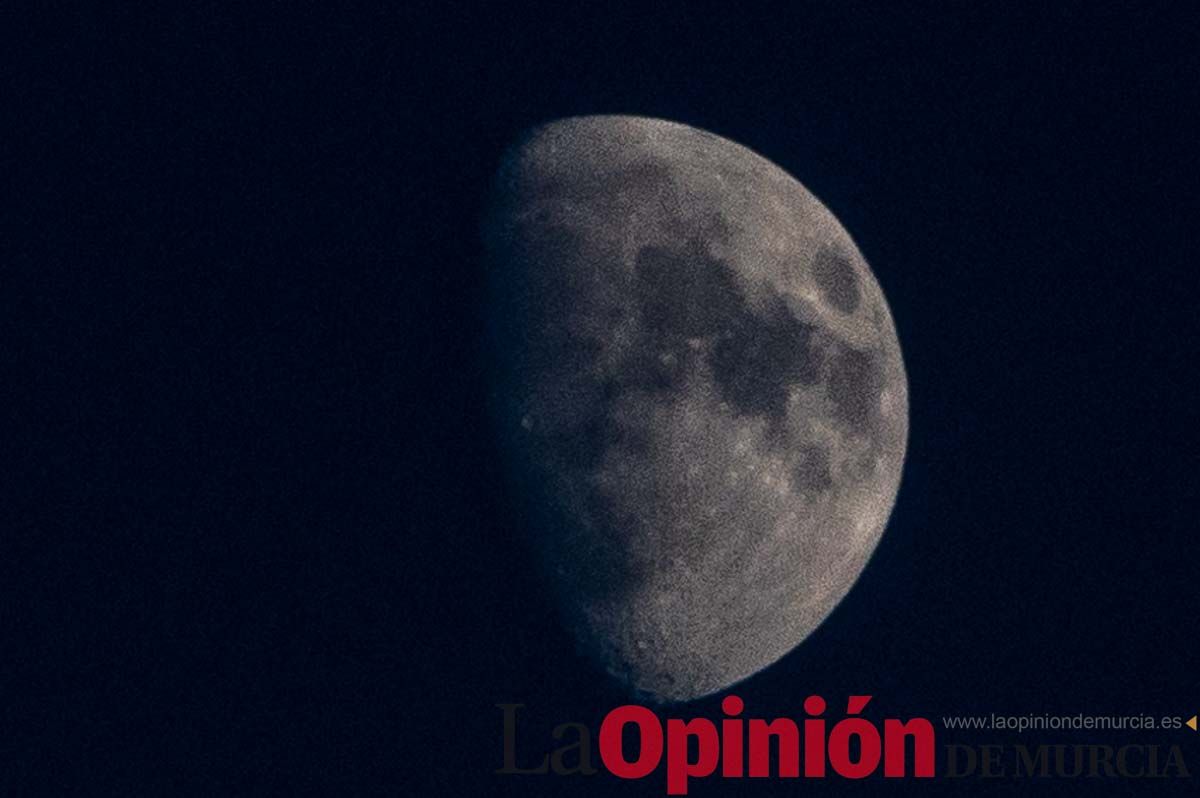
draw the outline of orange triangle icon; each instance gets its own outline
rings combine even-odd
[[[1190,719],[1186,721],[1186,725],[1193,730],[1197,730],[1197,716],[1193,715]]]

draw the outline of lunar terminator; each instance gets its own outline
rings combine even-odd
[[[895,327],[886,301],[862,254],[832,214],[799,182],[751,150],[705,131],[661,120],[621,115],[564,119],[532,130],[508,153],[500,169],[485,223],[495,370],[493,388],[495,417],[535,548],[582,650],[636,694],[657,701],[689,700],[727,688],[776,661],[808,636],[852,587],[881,537],[897,494],[907,438],[907,384]]]

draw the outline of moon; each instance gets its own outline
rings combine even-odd
[[[776,662],[811,634],[853,586],[883,534],[898,490],[907,441],[907,382],[894,323],[884,295],[858,248],[834,216],[798,181],[753,151],[712,133],[664,120],[627,116],[591,116],[559,120],[529,131],[511,148],[500,166],[483,226],[488,270],[493,411],[514,493],[538,558],[582,651],[638,697],[657,702],[686,701],[722,690]]]

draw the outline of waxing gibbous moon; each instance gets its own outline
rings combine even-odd
[[[849,591],[881,537],[897,493],[907,439],[907,384],[895,328],[886,300],[859,250],[833,215],[792,176],[743,146],[699,129],[656,119],[623,116],[566,118],[534,129],[513,146],[500,167],[484,227],[489,272],[494,411],[513,486],[542,565],[582,650],[640,698],[664,702],[687,700],[722,690],[775,662],[807,637]]]

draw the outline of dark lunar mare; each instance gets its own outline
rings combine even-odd
[[[503,450],[511,452],[528,445],[521,430],[512,430],[512,419],[524,417],[528,408],[512,400],[556,374],[558,386],[569,386],[570,406],[552,429],[540,432],[539,456],[515,462],[538,543],[558,565],[577,563],[576,571],[566,575],[570,589],[599,594],[624,591],[647,574],[622,546],[632,525],[613,498],[594,492],[583,497],[597,526],[584,535],[558,509],[562,498],[551,485],[565,473],[594,469],[612,445],[643,454],[646,443],[632,427],[619,425],[612,416],[613,399],[632,388],[668,399],[704,360],[722,396],[739,415],[761,417],[777,427],[778,447],[792,445],[779,426],[786,414],[789,384],[814,385],[828,375],[827,389],[837,416],[852,434],[873,425],[873,401],[882,386],[882,373],[870,353],[855,350],[795,316],[778,294],[768,290],[764,310],[756,312],[743,295],[728,264],[710,254],[708,242],[692,238],[679,248],[648,246],[637,252],[632,295],[640,315],[639,338],[618,371],[600,377],[593,367],[602,344],[582,334],[571,319],[588,287],[574,264],[588,249],[579,233],[536,217],[519,229],[492,230],[492,268],[504,271],[505,279],[494,284],[491,336],[497,395],[511,398],[496,410],[511,435]],[[803,443],[795,477],[806,490],[825,491],[833,485],[828,449]],[[827,265],[823,284],[857,301],[857,288],[843,261],[826,248],[816,258]],[[561,554],[587,551],[585,558]],[[688,342],[703,342],[699,350]]]

